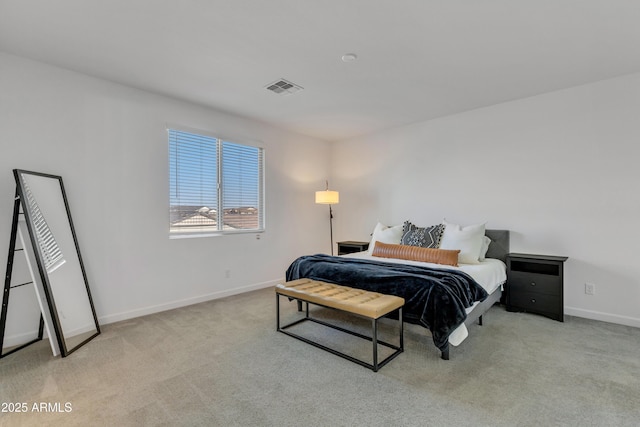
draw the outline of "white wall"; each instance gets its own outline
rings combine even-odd
[[[301,254],[328,251],[327,210],[313,203],[313,195],[329,176],[332,189],[341,191],[341,204],[334,206],[336,240],[367,239],[377,220],[396,224],[408,219],[423,225],[439,222],[443,218],[465,224],[488,221],[488,227],[512,229],[512,251],[565,255],[571,257],[566,265],[565,309],[568,314],[640,326],[640,265],[634,260],[638,231],[633,222],[640,217],[638,146],[640,139],[640,75],[636,74],[421,123],[331,145],[239,117],[0,53],[0,201],[0,242],[8,246],[14,189],[12,169],[19,168],[63,175],[98,316],[105,323],[269,285],[282,278],[290,261]],[[199,239],[168,240],[167,223],[168,188],[166,122],[263,141],[266,153],[267,230],[258,241],[253,234]],[[595,296],[584,295],[584,282],[596,284]]]
[[[367,239],[377,220],[396,225],[408,219],[419,225],[438,223],[442,218],[465,225],[486,221],[488,228],[512,230],[511,251],[569,256],[565,267],[565,313],[640,327],[640,264],[636,260],[640,231],[636,223],[640,218],[640,73],[394,129],[381,133],[335,144],[332,153],[333,187],[341,192],[341,203],[335,207],[337,240]],[[585,281],[596,285],[595,296],[584,294]]]
[[[314,204],[314,191],[321,189],[328,174],[330,144],[279,130],[261,123],[13,56],[0,53],[0,242],[8,248],[15,186],[12,170],[17,168],[62,175],[64,182],[97,313],[102,323],[110,322],[270,285],[283,278],[288,264],[300,254],[329,250],[328,230],[317,226],[326,222],[326,212]],[[255,234],[169,240],[168,235],[168,192],[167,123],[261,141],[265,147],[266,169],[266,231],[257,240]]]

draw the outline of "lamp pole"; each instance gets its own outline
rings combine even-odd
[[[330,232],[331,250],[331,254],[333,257],[334,253],[333,234],[332,229],[332,225],[333,215],[332,210],[332,206],[330,203],[329,207],[330,219]]]

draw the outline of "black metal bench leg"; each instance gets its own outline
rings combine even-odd
[[[376,372],[378,371],[378,355],[377,328],[377,319],[373,319],[372,322],[372,332],[373,354],[373,371]]]
[[[400,337],[400,344],[399,346],[402,351],[404,350],[404,336],[403,315],[403,310],[401,306],[399,309],[399,325],[400,331],[399,329]]]
[[[279,303],[280,299],[280,294],[276,293],[276,302],[277,320],[277,331],[280,331],[280,307]]]
[[[441,350],[441,359],[445,360],[449,360],[449,346],[448,342],[445,348],[446,349]]]
[[[481,316],[483,315],[479,316],[478,321],[478,325],[482,326],[483,324],[483,316]]]

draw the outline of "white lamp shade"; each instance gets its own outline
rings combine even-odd
[[[316,191],[315,196],[315,203],[320,204],[339,204],[339,192],[337,191],[323,190],[325,191]]]

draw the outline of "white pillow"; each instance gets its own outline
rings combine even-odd
[[[490,243],[492,242],[490,238],[485,235],[483,238],[483,241],[479,258],[479,261],[484,261],[486,258],[486,254],[487,254]]]
[[[371,255],[375,246],[375,242],[378,241],[389,244],[400,244],[403,232],[403,224],[395,226],[386,226],[378,222],[372,234],[372,238],[368,250],[369,254]]]
[[[485,224],[471,225],[463,228],[457,224],[453,224],[442,221],[445,225],[445,229],[442,235],[440,246],[441,249],[460,250],[458,258],[459,263],[470,264],[478,264],[483,242],[483,238],[485,234]]]

